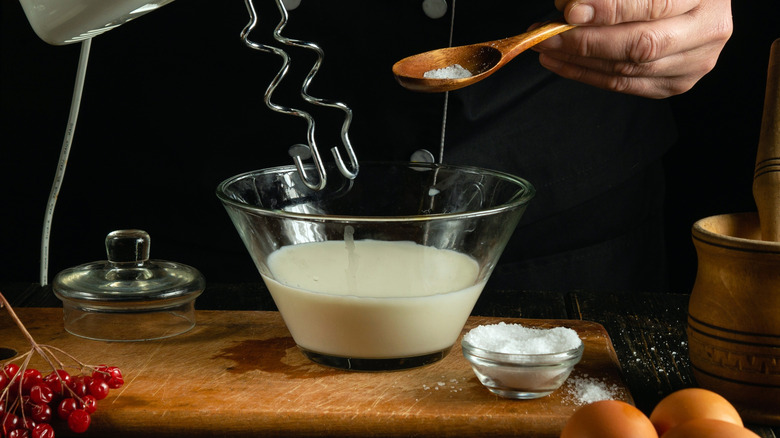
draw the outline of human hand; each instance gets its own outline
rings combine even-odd
[[[540,63],[546,68],[564,77],[609,90],[653,98],[663,98],[687,92],[700,79],[714,68],[720,53],[732,33],[731,0],[555,0],[556,7],[564,12],[564,16],[568,22],[579,26],[536,45],[533,49],[540,53]]]

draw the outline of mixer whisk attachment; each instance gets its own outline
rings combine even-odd
[[[307,123],[307,144],[292,145],[289,151],[303,183],[312,190],[322,190],[327,182],[327,174],[316,144],[314,118],[306,111],[277,104],[272,99],[273,93],[288,73],[290,62],[290,58],[286,51],[280,48],[255,42],[249,39],[249,35],[257,25],[258,18],[252,0],[244,0],[251,20],[241,32],[241,39],[247,47],[279,56],[282,60],[282,66],[265,91],[264,102],[271,109],[277,112],[304,118]],[[274,39],[283,44],[313,50],[317,55],[317,59],[304,80],[301,90],[301,96],[308,103],[319,106],[340,109],[345,115],[341,130],[341,140],[350,163],[347,165],[337,147],[331,149],[337,167],[342,175],[351,180],[357,176],[359,168],[358,162],[349,138],[349,129],[352,119],[352,111],[348,106],[340,102],[315,97],[308,94],[308,88],[321,66],[324,58],[324,51],[317,45],[311,42],[296,40],[284,37],[281,33],[288,21],[288,14],[282,0],[275,0],[282,16],[273,33]],[[311,158],[317,174],[315,178],[307,172],[303,161]]]

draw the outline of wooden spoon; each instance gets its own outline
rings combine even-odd
[[[442,92],[462,88],[475,83],[489,76],[522,52],[542,41],[574,27],[564,22],[554,21],[545,24],[533,30],[516,36],[494,41],[456,47],[438,49],[407,57],[395,63],[392,69],[396,79],[403,87],[414,91],[427,92]],[[451,67],[457,64],[469,71],[472,76],[461,78],[447,77],[443,78],[425,77],[425,72]]]
[[[757,206],[761,230],[762,240],[780,242],[780,38],[771,45],[761,131],[758,146],[753,186],[753,195]]]

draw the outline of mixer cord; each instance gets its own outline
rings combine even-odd
[[[91,38],[82,42],[70,110],[58,163],[45,212],[41,242],[40,281],[41,286],[46,286],[48,282],[49,247],[55,205],[62,185],[74,134],[82,96],[91,44]]]

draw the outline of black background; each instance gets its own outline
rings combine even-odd
[[[277,141],[278,132],[303,132],[302,127],[284,116],[273,114],[262,104],[262,92],[276,71],[266,59],[244,48],[237,36],[248,20],[243,2],[213,2],[202,0],[180,0],[94,39],[82,105],[64,184],[56,209],[51,245],[50,276],[67,267],[104,258],[103,239],[111,229],[142,228],[152,235],[152,257],[183,262],[200,268],[210,281],[256,281],[260,279],[213,191],[218,182],[232,175],[252,169],[290,163],[285,150],[273,144],[289,144],[293,139]],[[689,292],[695,275],[696,256],[690,239],[691,224],[709,215],[755,210],[751,191],[752,175],[761,121],[769,47],[780,34],[780,7],[775,0],[733,2],[735,30],[715,69],[686,94],[671,98],[680,129],[679,144],[666,155],[667,229],[672,292]],[[37,282],[42,221],[68,114],[80,45],[50,46],[36,37],[16,0],[0,2],[0,206],[0,279]],[[372,93],[359,63],[364,54],[338,60],[351,93]],[[300,32],[316,35],[324,27],[334,39],[355,38],[370,40],[371,35],[353,35],[347,22],[297,24]],[[381,133],[355,119],[353,143],[360,144]],[[416,51],[401,43],[382,47],[393,60]],[[415,95],[404,98],[412,105],[432,97]],[[209,250],[216,245],[222,253],[217,259]],[[171,200],[160,209],[159,196]],[[378,108],[353,108],[357,114]],[[413,23],[398,24],[400,36],[404,26],[415,27]],[[350,103],[349,94],[336,97]],[[149,190],[149,181],[160,181]]]

